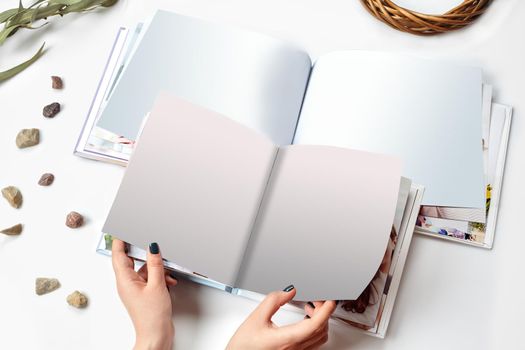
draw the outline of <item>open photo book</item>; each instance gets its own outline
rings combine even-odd
[[[143,260],[148,242],[158,241],[167,258],[166,266],[187,278],[237,294],[256,298],[292,283],[298,288],[298,300],[342,299],[334,316],[378,336],[385,335],[416,220],[419,226],[416,232],[488,248],[492,247],[512,110],[504,105],[505,118],[494,116],[501,109],[492,103],[492,87],[483,84],[481,68],[399,54],[348,50],[323,54],[313,60],[307,52],[289,43],[265,35],[159,10],[151,18],[131,29],[119,28],[74,154],[129,167],[107,221],[97,250],[107,255],[112,235],[129,242],[131,256]],[[459,235],[465,225],[483,230],[483,234]],[[300,259],[283,265],[289,254],[298,255]]]
[[[435,219],[452,219],[458,222],[432,222],[432,226],[419,230],[432,236],[492,248],[497,210],[488,215],[486,209],[488,183],[488,148],[498,148],[504,156],[510,128],[505,128],[503,133],[489,144],[489,136],[492,105],[492,87],[482,84],[482,71],[478,68],[398,54],[360,51],[341,51],[324,54],[316,58],[314,65],[308,53],[290,44],[271,37],[165,11],[157,11],[151,18],[131,29],[119,30],[75,151],[80,156],[126,165],[132,153],[146,115],[160,91],[168,91],[187,100],[220,113],[267,136],[277,145],[301,143],[338,146],[398,156],[404,161],[402,175],[425,187],[424,207],[429,207],[425,214],[440,212]],[[459,234],[465,225],[482,229],[482,234]],[[504,160],[498,164],[495,180],[502,183]],[[458,227],[458,231],[437,229],[440,224]],[[491,206],[498,207],[499,197],[492,192]],[[445,212],[453,216],[441,217]]]
[[[379,328],[388,295],[387,284],[399,282],[421,199],[422,188],[401,177],[401,162],[396,157],[324,145],[295,145],[278,146],[262,134],[215,112],[196,105],[173,95],[161,93],[148,117],[118,192],[103,229],[104,233],[121,239],[130,244],[129,254],[141,261],[145,256],[144,248],[152,241],[159,242],[167,267],[194,280],[245,296],[263,295],[293,283],[297,290],[296,301],[325,300],[344,300],[334,316],[380,335]],[[165,149],[166,159],[159,160],[158,148]],[[357,300],[365,304],[365,291],[368,309],[351,303]],[[107,252],[104,239],[99,250]],[[395,299],[396,286],[391,292]]]

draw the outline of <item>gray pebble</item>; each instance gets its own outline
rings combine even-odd
[[[41,295],[49,293],[59,288],[60,286],[60,282],[55,278],[36,278],[35,283],[35,291],[37,295]]]
[[[33,128],[31,129],[22,129],[18,134],[16,138],[16,143],[17,147],[21,149],[37,145],[40,141],[40,134],[39,129]]]

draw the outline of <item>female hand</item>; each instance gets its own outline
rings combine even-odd
[[[308,304],[304,305],[307,315],[304,320],[295,324],[279,327],[274,324],[271,320],[272,316],[278,311],[281,306],[292,300],[296,293],[294,288],[291,286],[282,291],[274,292],[267,296],[238,329],[228,344],[227,350],[247,349],[272,350],[304,350],[317,349],[328,340],[328,319],[335,309],[337,304],[333,301],[319,302],[313,302],[314,307]]]
[[[115,238],[112,244],[112,261],[116,279],[118,293],[131,318],[135,329],[136,337],[135,349],[171,349],[174,335],[174,329],[172,321],[172,308],[170,295],[167,286],[173,286],[177,284],[177,280],[170,276],[164,268],[162,259],[157,243],[151,243],[147,255],[147,263],[137,271],[134,270],[134,263],[132,258],[128,257],[125,251],[125,243]]]

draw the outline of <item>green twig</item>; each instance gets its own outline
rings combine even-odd
[[[12,36],[20,29],[36,29],[40,28],[48,22],[38,26],[33,26],[32,23],[42,20],[46,20],[50,17],[57,16],[63,16],[69,13],[77,12],[80,13],[92,10],[98,7],[108,7],[112,6],[118,2],[118,0],[36,0],[30,7],[25,8],[20,0],[18,7],[4,11],[0,13],[0,24],[4,24],[3,28],[0,32],[0,45],[2,45],[8,38]],[[10,69],[0,73],[0,82],[10,78],[22,71],[37,60],[44,52],[43,45],[32,58]]]
[[[16,75],[27,68],[28,67],[38,59],[44,52],[44,48],[45,42],[36,53],[31,58],[20,64],[12,68],[2,72],[0,72],[0,82],[8,79]]]

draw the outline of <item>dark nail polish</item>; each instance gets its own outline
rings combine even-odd
[[[313,308],[315,309],[315,305],[311,302],[306,303]]]
[[[293,284],[290,285],[283,289],[284,292],[289,292],[293,290],[295,288]]]
[[[149,249],[151,254],[158,254],[159,252],[159,247],[157,243],[155,242],[154,242],[149,245]]]

